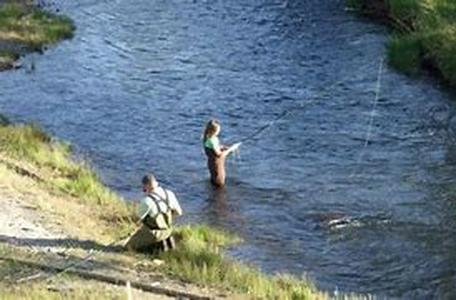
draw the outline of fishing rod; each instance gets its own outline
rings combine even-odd
[[[240,143],[244,143],[247,141],[251,140],[257,136],[261,135],[264,131],[291,113],[291,111],[287,110],[285,110],[277,117],[273,120],[262,126],[256,130],[251,134],[240,139],[239,142]]]

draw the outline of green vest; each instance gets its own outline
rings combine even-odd
[[[148,215],[143,219],[143,223],[148,227],[153,230],[162,230],[171,228],[172,224],[172,210],[169,204],[168,194],[166,190],[164,190],[165,194],[166,194],[166,198],[162,198],[161,196],[156,193],[152,193],[147,196],[154,202],[158,209],[158,213],[154,216]]]

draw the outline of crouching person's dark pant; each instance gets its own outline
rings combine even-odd
[[[145,252],[152,252],[160,250],[167,250],[167,240],[172,238],[171,236],[172,232],[172,228],[166,229],[156,229],[152,230],[144,224],[134,232],[132,236],[127,240],[125,244],[125,248],[130,251]],[[169,248],[173,248],[174,244],[170,247]]]

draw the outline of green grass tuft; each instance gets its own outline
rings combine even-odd
[[[199,246],[224,247],[230,246],[241,242],[240,238],[229,233],[225,231],[215,229],[203,224],[198,225],[186,226],[181,226],[175,233],[177,239],[186,241],[186,243],[197,243],[203,243]]]
[[[395,32],[390,40],[387,53],[390,64],[399,70],[409,74],[414,74],[418,72],[423,65],[430,70],[436,72],[447,82],[456,88],[456,1],[450,0],[378,0],[376,5],[378,10],[384,9],[387,16],[394,28]],[[350,3],[355,2],[358,7],[368,7],[371,1],[365,0],[346,0]],[[366,13],[376,16],[375,12],[366,11]]]
[[[24,16],[28,13],[26,6],[20,4],[14,3],[5,3],[0,9],[0,20],[2,20],[2,24],[6,24],[8,19],[19,19]]]
[[[416,0],[388,0],[387,2],[390,12],[392,18],[400,20],[402,24],[407,24],[410,28],[414,28],[416,22],[421,10],[420,2]]]
[[[420,68],[421,58],[421,45],[419,40],[413,36],[405,35],[395,35],[390,39],[387,51],[387,54],[389,62],[392,66],[401,71],[408,74],[416,74]]]
[[[452,85],[456,87],[456,23],[454,24],[448,24],[445,26],[441,26],[436,30],[431,31],[430,34],[423,39],[425,44],[426,49],[429,56],[432,60],[435,67],[439,69],[444,78]]]
[[[237,293],[246,293],[259,298],[276,299],[315,299],[316,294],[314,286],[305,279],[299,279],[289,275],[281,275],[271,276],[263,274],[257,269],[251,266],[245,265],[224,256],[221,248],[236,244],[241,240],[230,234],[203,225],[182,227],[177,230],[176,235],[179,241],[177,250],[161,254],[161,258],[165,261],[165,266],[170,274],[182,280],[219,288],[227,289]]]
[[[22,4],[12,3],[0,5],[0,40],[4,40],[8,41],[21,43],[33,49],[40,49],[46,45],[53,44],[60,40],[72,37],[75,29],[73,22],[68,17],[56,15]]]
[[[71,20],[67,17],[63,16],[57,16],[44,11],[34,11],[30,17],[30,22],[37,28],[41,28],[42,32],[41,34],[39,29],[35,31],[44,37],[40,40],[35,42],[37,46],[41,46],[44,44],[51,44],[55,43],[60,40],[64,39],[68,39],[73,37],[74,29],[74,25]]]

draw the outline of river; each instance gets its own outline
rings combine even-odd
[[[444,298],[456,294],[456,183],[455,136],[451,126],[455,109],[451,95],[427,77],[409,78],[386,67],[382,73],[380,98],[375,102],[377,71],[388,37],[387,29],[359,18],[344,10],[344,1],[328,0],[176,1],[108,0],[57,1],[57,8],[74,19],[78,29],[73,40],[64,42],[40,55],[26,56],[22,70],[0,73],[0,111],[18,121],[36,121],[57,137],[70,141],[78,152],[93,164],[107,184],[128,199],[140,198],[140,179],[145,172],[153,171],[162,182],[176,192],[187,214],[182,222],[203,222],[223,227],[242,236],[246,243],[229,251],[231,255],[256,265],[266,272],[288,272],[308,275],[321,289],[370,293],[381,296],[409,299]],[[200,137],[206,120],[216,116],[222,123],[222,141],[235,142],[275,119],[287,110],[293,111],[241,146],[240,156],[228,161],[228,183],[223,191],[215,192],[210,188]]]

